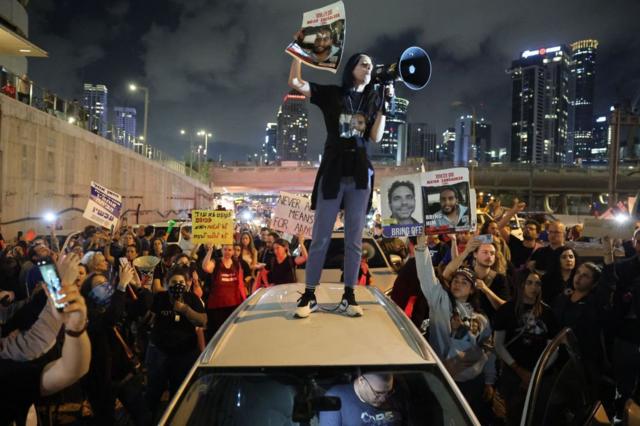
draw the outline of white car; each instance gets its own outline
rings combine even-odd
[[[402,262],[399,256],[391,255],[387,258],[377,241],[366,233],[363,233],[363,243],[369,244],[374,248],[375,252],[374,256],[368,261],[369,269],[372,276],[372,285],[380,289],[384,292],[388,292],[392,289],[397,273],[393,266],[394,263]],[[323,267],[320,282],[327,283],[341,283],[342,270],[344,261],[344,232],[334,232],[332,236]],[[305,283],[305,265],[298,266],[297,273],[298,282]],[[305,244],[308,250],[311,241],[306,239]]]
[[[364,309],[364,317],[351,318],[331,311],[340,301],[344,286],[323,283],[316,290],[317,301],[325,311],[316,312],[306,319],[293,319],[293,312],[304,286],[300,284],[287,284],[259,290],[235,311],[210,342],[170,403],[161,420],[160,425],[322,425],[322,416],[340,410],[341,404],[348,402],[331,391],[339,386],[348,389],[361,374],[393,374],[393,399],[402,402],[396,413],[402,416],[402,424],[417,425],[479,425],[477,420],[452,379],[425,340],[402,311],[377,289],[360,286],[356,287],[356,298]],[[358,412],[372,421],[376,415]]]

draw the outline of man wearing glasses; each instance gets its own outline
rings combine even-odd
[[[321,411],[319,421],[320,426],[357,425],[365,424],[382,425],[399,425],[407,423],[403,417],[403,404],[396,394],[394,384],[394,375],[386,373],[367,373],[357,377],[353,383],[333,386],[325,395],[340,397],[342,408],[338,411]]]

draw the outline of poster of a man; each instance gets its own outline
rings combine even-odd
[[[329,26],[325,26],[323,27],[319,27],[316,32],[314,41],[310,56],[316,63],[323,63],[330,62],[335,63],[339,59],[340,47],[334,45],[334,35]]]
[[[425,214],[424,218],[425,234],[436,234],[470,230],[473,225],[473,221],[470,202],[472,201],[468,179],[468,169],[463,168],[450,169],[428,172],[423,175],[422,189]]]
[[[422,217],[422,191],[420,181],[420,174],[414,174],[382,179],[381,187],[381,200],[382,214],[383,234],[388,237],[407,236],[414,236],[421,235],[423,230]]]

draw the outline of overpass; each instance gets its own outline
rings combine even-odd
[[[530,205],[537,209],[548,209],[566,211],[574,203],[587,204],[591,201],[599,200],[603,201],[608,191],[609,172],[608,168],[571,167],[514,165],[494,165],[492,166],[481,166],[471,169],[471,179],[478,191],[500,196],[517,194],[521,199],[528,200]],[[303,166],[248,166],[214,165],[210,170],[212,188],[217,193],[276,193],[280,191],[297,192],[311,192],[317,168],[311,165]],[[640,188],[640,169],[633,167],[620,170],[617,191],[620,197],[634,196]],[[380,178],[420,172],[420,168],[414,165],[396,166],[376,165],[376,188],[379,189]],[[428,169],[435,170],[452,166],[448,165],[437,166],[432,165]]]

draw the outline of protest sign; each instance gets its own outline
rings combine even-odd
[[[470,231],[475,232],[477,229],[477,197],[476,190],[472,188],[472,189],[469,190],[470,200],[469,204],[471,212],[471,226]]]
[[[229,244],[233,244],[234,224],[233,211],[192,210],[192,239],[194,244],[212,244],[216,245]]]
[[[635,228],[635,222],[631,220],[620,221],[615,219],[591,219],[589,218],[584,220],[584,236],[595,238],[601,238],[605,236],[608,236],[614,239],[620,239],[627,240],[632,238]]]
[[[423,234],[423,210],[421,182],[421,173],[389,177],[381,179],[380,193],[381,217],[383,229],[383,236],[388,237],[417,236]]]
[[[301,26],[295,41],[289,44],[285,50],[290,55],[299,59],[306,64],[314,68],[323,69],[336,73],[340,63],[344,48],[346,24],[345,8],[343,2],[339,1],[330,5],[304,13]]]
[[[469,180],[469,171],[465,168],[454,168],[435,171],[425,172],[421,176],[425,234],[442,234],[472,230],[472,216],[471,211],[476,208],[471,203]]]
[[[310,208],[310,199],[305,197],[285,192],[281,192],[274,210],[274,216],[272,220],[272,226],[274,230],[283,232],[295,235],[304,234],[305,238],[311,238],[314,221],[314,213]]]
[[[97,183],[92,181],[91,183],[89,199],[83,215],[84,218],[88,219],[97,224],[106,228],[111,229],[116,228],[122,207],[122,196]]]

